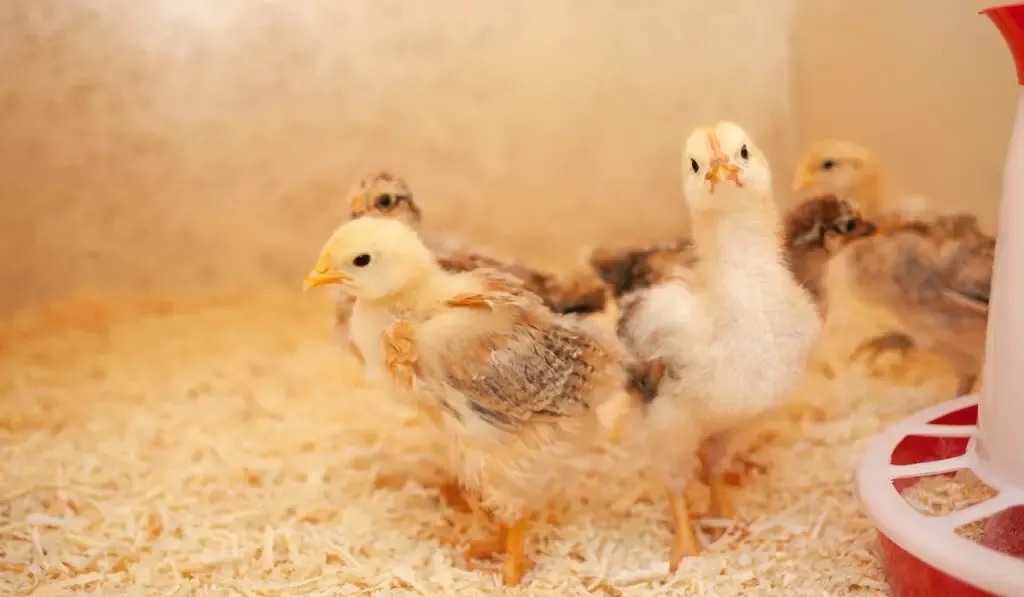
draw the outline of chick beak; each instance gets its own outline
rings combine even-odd
[[[739,178],[740,168],[732,163],[729,158],[721,149],[720,143],[715,133],[711,130],[708,135],[712,156],[707,174],[705,176],[705,180],[710,182],[710,191],[713,192],[716,186],[727,180],[732,180],[738,187],[742,187],[743,185]]]
[[[350,207],[350,212],[353,219],[362,216],[367,210],[367,202],[365,193],[359,193],[351,198]]]
[[[316,265],[311,273],[305,277],[302,290],[306,291],[314,287],[333,284],[342,284],[351,280],[351,278],[333,269],[330,255],[325,253],[318,260]]]
[[[813,181],[806,171],[802,171],[794,180],[791,188],[795,191],[803,191],[807,189],[812,185]]]

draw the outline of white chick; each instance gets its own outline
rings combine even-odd
[[[572,477],[575,456],[584,456],[597,428],[596,407],[622,390],[625,383],[621,352],[570,318],[553,313],[517,279],[492,270],[446,273],[414,231],[398,221],[367,217],[343,224],[326,244],[314,270],[307,278],[307,287],[333,283],[357,299],[350,323],[353,340],[366,359],[366,368],[396,380],[400,388],[411,389],[427,409],[434,410],[449,439],[452,465],[461,483],[476,495],[502,527],[499,539],[470,547],[466,558],[505,553],[502,573],[505,584],[517,584],[530,565],[524,553],[528,516],[543,510]]]
[[[623,297],[619,325],[620,339],[648,369],[636,382],[645,394],[645,433],[649,442],[652,462],[666,485],[672,508],[675,537],[669,567],[673,574],[682,558],[699,552],[690,526],[684,492],[698,465],[698,449],[712,494],[713,513],[731,519],[735,512],[726,492],[725,475],[733,458],[748,446],[753,437],[740,432],[749,423],[780,406],[802,377],[808,355],[820,332],[821,322],[810,294],[797,283],[783,259],[781,214],[773,199],[769,164],[744,130],[731,122],[723,122],[696,130],[687,138],[683,167],[684,194],[691,212],[697,263],[675,278]]]

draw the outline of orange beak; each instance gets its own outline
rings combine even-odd
[[[350,203],[350,210],[353,217],[361,216],[365,213],[368,207],[367,205],[365,193],[361,192],[352,196]]]
[[[334,270],[332,264],[332,259],[330,253],[324,253],[318,260],[312,272],[305,277],[302,290],[306,291],[314,287],[333,284],[342,284],[350,280],[350,277]]]
[[[721,149],[720,143],[714,131],[709,131],[708,135],[712,156],[708,172],[705,176],[705,180],[711,183],[710,189],[713,193],[716,185],[728,180],[732,180],[738,187],[742,187],[743,185],[739,178],[740,168],[732,163],[729,158]]]

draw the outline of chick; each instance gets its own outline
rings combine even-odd
[[[674,573],[682,557],[697,553],[683,493],[700,459],[712,493],[712,512],[731,519],[735,512],[726,492],[725,475],[734,457],[756,439],[743,427],[782,405],[787,394],[797,386],[822,325],[810,294],[795,281],[782,255],[781,215],[771,196],[771,173],[765,158],[744,130],[734,123],[721,122],[695,131],[687,138],[683,177],[685,196],[692,214],[693,244],[698,259],[691,270],[670,280],[625,296],[620,303],[619,335],[625,345],[645,367],[634,382],[646,396],[644,423],[653,462],[665,483],[672,505],[675,537],[669,567]]]
[[[830,257],[848,243],[874,233],[877,227],[863,217],[855,203],[830,195],[802,201],[786,212],[784,219],[784,247],[786,260],[796,280],[805,287],[820,304],[822,268]],[[613,296],[617,298],[630,292],[666,281],[693,268],[699,256],[690,237],[681,237],[674,240],[642,248],[625,250],[599,249],[591,254],[590,263],[602,280],[609,285]]]
[[[357,299],[350,323],[352,337],[366,359],[366,367],[393,380],[401,390],[414,392],[424,408],[433,411],[448,438],[452,466],[462,484],[476,495],[502,527],[499,539],[471,546],[466,558],[505,553],[502,575],[506,584],[517,584],[530,565],[524,555],[528,516],[542,510],[570,479],[575,455],[583,456],[597,427],[596,407],[624,388],[623,356],[615,343],[604,341],[573,318],[553,313],[516,278],[488,268],[459,273],[446,272],[413,230],[399,221],[360,217],[340,227],[326,244],[306,286],[334,284]]]
[[[836,195],[856,202],[869,218],[879,215],[883,206],[883,176],[881,163],[873,153],[866,148],[850,141],[835,139],[826,139],[813,144],[799,161],[794,175],[793,188],[803,197],[817,197],[825,195]]]
[[[970,391],[979,375],[984,354],[988,307],[996,240],[981,231],[974,215],[937,216],[929,221],[908,222],[850,246],[838,254],[829,265],[825,281],[827,294],[844,294],[858,300],[887,307],[903,324],[907,331],[894,331],[868,341],[853,351],[853,359],[865,354],[874,357],[886,350],[905,352],[919,345],[930,349],[947,359],[960,380],[959,393],[964,394]]]
[[[426,244],[435,254],[442,267],[449,272],[465,272],[480,268],[492,268],[509,274],[521,280],[526,288],[540,297],[551,310],[561,313],[595,313],[604,309],[607,298],[604,285],[594,276],[584,271],[562,279],[551,273],[538,271],[477,251],[471,250],[450,238],[431,238],[425,236]],[[351,215],[353,219],[367,215],[398,220],[408,225],[422,234],[422,215],[414,199],[410,187],[402,178],[386,172],[380,172],[356,185],[350,193]]]

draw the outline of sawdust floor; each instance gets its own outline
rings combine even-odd
[[[375,476],[423,473],[436,453],[412,414],[362,386],[354,362],[333,342],[325,306],[310,297],[266,297],[198,304],[80,301],[51,306],[2,325],[0,340],[0,595],[481,595],[505,593],[496,576],[464,569],[460,550],[437,541],[444,529],[469,523],[442,507],[436,494],[411,481],[400,489],[375,489]],[[859,454],[873,433],[904,414],[950,396],[952,380],[929,382],[930,387],[900,388],[867,379],[862,369],[850,368],[828,382],[812,380],[804,391],[824,401],[835,420],[792,423],[753,455],[771,468],[736,491],[740,520],[698,558],[685,560],[676,578],[665,584],[669,513],[658,488],[645,482],[628,453],[598,465],[579,490],[580,498],[560,509],[556,526],[538,522],[529,546],[538,565],[522,586],[507,593],[524,595],[887,595],[874,550],[874,534],[853,493],[852,474]]]

